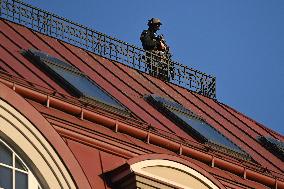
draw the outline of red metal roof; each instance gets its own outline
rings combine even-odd
[[[173,141],[178,141],[186,140],[197,146],[203,146],[172,122],[143,99],[144,95],[154,94],[174,100],[201,117],[212,126],[248,153],[258,165],[247,163],[251,167],[256,168],[260,166],[276,172],[271,174],[283,178],[284,163],[267,150],[257,141],[257,137],[261,135],[274,137],[283,141],[284,137],[261,125],[233,109],[213,99],[198,94],[173,84],[162,81],[147,74],[97,55],[43,34],[31,30],[23,26],[1,19],[0,24],[0,68],[2,81],[8,79],[13,82],[20,81],[33,90],[40,88],[44,91],[56,91],[58,96],[71,99],[70,94],[42,70],[33,64],[20,53],[22,49],[26,50],[32,48],[40,50],[60,59],[70,63],[86,74],[106,91],[111,94],[135,115],[133,119],[127,120],[127,124],[138,126],[137,122],[143,122],[141,128],[145,129],[148,124],[156,129],[156,133],[168,138]],[[89,180],[91,186],[104,187],[105,183],[100,177],[102,173],[110,170],[122,164],[132,157],[152,153],[163,153],[175,155],[176,153],[162,146],[147,144],[131,135],[114,132],[107,128],[87,120],[81,120],[68,112],[54,108],[49,108],[31,98],[27,98],[28,102],[38,110],[65,140],[67,145],[73,152]],[[217,168],[209,166],[197,160],[183,156],[183,158],[195,163],[212,174],[226,186],[244,188],[267,188],[263,185],[249,180],[245,180],[234,174],[228,174]],[[243,162],[233,160],[225,155],[217,154],[221,159],[241,164]],[[88,164],[94,159],[100,159],[101,164]],[[118,120],[122,118],[106,114],[110,119]],[[108,164],[109,160],[116,163]],[[103,143],[108,143],[105,148]]]

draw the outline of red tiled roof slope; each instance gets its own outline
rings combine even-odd
[[[62,96],[71,96],[68,92],[53,80],[39,68],[29,61],[20,53],[22,49],[26,50],[30,48],[38,49],[64,61],[68,62],[86,74],[106,91],[111,94],[134,114],[134,121],[136,117],[140,121],[150,125],[158,131],[176,140],[187,140],[197,144],[196,140],[186,133],[144,100],[143,97],[149,94],[156,94],[163,97],[171,99],[181,104],[203,118],[211,125],[224,135],[251,155],[252,159],[263,167],[276,172],[283,178],[284,163],[272,154],[257,142],[257,136],[272,136],[283,141],[283,136],[250,119],[233,109],[213,99],[208,98],[173,84],[164,82],[145,73],[140,72],[124,65],[104,58],[92,53],[58,40],[5,20],[0,19],[0,69],[16,77],[30,82],[31,87],[35,84],[40,86],[46,90],[55,91]],[[28,100],[53,126],[58,131],[86,171],[85,173],[89,179],[92,186],[103,186],[106,184],[100,179],[91,178],[95,175],[99,175],[115,167],[107,167],[107,159],[116,159],[115,162],[125,162],[125,160],[138,155],[150,153],[159,153],[176,154],[166,149],[156,146],[147,144],[130,136],[122,134],[118,134],[108,129],[85,120],[81,120],[73,116],[62,111],[46,107],[39,103],[32,100]],[[234,174],[226,174],[217,168],[213,168],[188,157],[182,157],[193,162],[207,170],[222,182],[227,188],[237,186],[240,188],[267,188],[262,185],[252,181],[242,179]],[[85,163],[90,156],[100,159],[101,166],[93,165],[91,169]],[[113,151],[103,148],[102,140],[103,141],[113,146]],[[233,179],[236,183],[229,183]],[[82,139],[73,139],[77,136]]]

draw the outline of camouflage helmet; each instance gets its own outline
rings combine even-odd
[[[154,25],[157,24],[162,25],[162,24],[159,18],[150,18],[152,19],[148,20],[148,26]]]

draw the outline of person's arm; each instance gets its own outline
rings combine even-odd
[[[163,51],[167,50],[166,49],[166,45],[162,42],[164,41],[159,41],[158,50]]]

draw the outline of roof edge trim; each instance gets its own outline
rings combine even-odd
[[[275,178],[245,167],[222,159],[198,150],[183,145],[179,143],[163,137],[142,129],[136,128],[126,124],[104,116],[87,110],[84,114],[84,119],[94,122],[98,123],[111,129],[117,132],[121,132],[127,134],[143,141],[147,140],[149,144],[156,145],[172,151],[198,160],[213,167],[217,167],[230,172],[239,176],[244,177],[247,179],[253,180],[262,184],[272,187],[277,183],[278,189],[283,188],[284,189],[284,180],[278,180],[281,178]],[[50,97],[40,93],[5,80],[0,79],[0,81],[8,87],[12,88],[15,92],[27,98],[30,98],[40,103],[45,104],[48,102],[49,106],[63,111],[71,114],[75,116],[81,116],[82,108],[68,103],[53,97]]]

